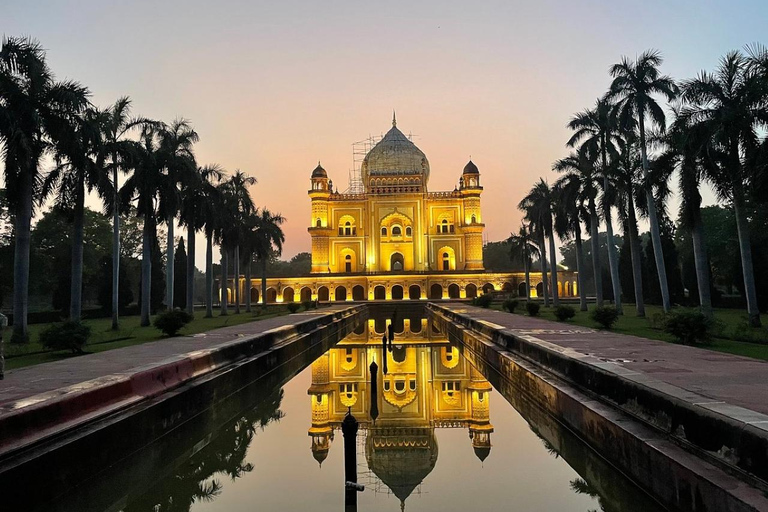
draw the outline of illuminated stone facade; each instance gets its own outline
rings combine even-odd
[[[353,194],[336,191],[326,171],[320,164],[311,174],[309,194],[311,205],[308,231],[311,237],[311,274],[307,276],[268,279],[267,302],[302,302],[312,300],[328,301],[471,298],[490,291],[504,291],[514,294],[524,293],[524,274],[520,272],[485,272],[483,266],[483,220],[481,206],[481,174],[472,160],[465,165],[454,191],[428,191],[430,166],[425,154],[401,132],[393,119],[392,128],[365,156],[361,169],[363,192]],[[559,296],[569,297],[577,294],[575,273],[562,271]],[[251,282],[250,298],[253,303],[261,302],[259,281]],[[531,272],[532,296],[541,282],[541,273]],[[240,277],[241,297],[246,297],[247,285]]]

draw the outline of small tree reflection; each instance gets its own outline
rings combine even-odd
[[[274,421],[278,421],[285,415],[279,409],[283,396],[283,389],[277,389],[257,406],[212,435],[209,443],[185,461],[170,475],[163,477],[147,492],[133,500],[124,508],[122,512],[187,512],[194,502],[211,501],[221,494],[223,486],[216,477],[226,475],[233,481],[254,469],[253,465],[244,461],[257,429],[262,429]]]

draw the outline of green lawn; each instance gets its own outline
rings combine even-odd
[[[121,317],[119,330],[115,331],[111,330],[111,318],[85,320],[84,323],[92,327],[92,335],[85,349],[85,353],[95,353],[155,341],[165,336],[153,326],[140,327],[140,316]],[[35,324],[29,326],[31,343],[20,345],[9,343],[12,329],[6,329],[3,337],[7,370],[78,356],[68,351],[49,351],[39,344],[38,339],[39,333],[51,324]],[[204,318],[204,311],[195,311],[195,319],[180,331],[180,335],[188,335],[207,331],[218,328],[271,318],[287,314],[289,310],[284,306],[272,306],[262,315],[257,315],[259,309],[254,309],[254,314],[245,312],[220,316],[217,309],[212,318]]]
[[[768,361],[768,328],[748,328],[745,311],[732,309],[715,309],[715,317],[718,321],[719,326],[716,330],[716,335],[710,343],[700,346],[709,349]],[[613,329],[614,332],[632,335],[669,342],[677,342],[674,338],[666,333],[658,326],[662,311],[661,306],[646,306],[646,318],[638,318],[635,314],[634,304],[624,304],[624,315],[619,318]],[[582,312],[578,310],[578,304],[568,304],[576,309],[576,316],[566,323],[592,328],[599,328],[599,325],[589,318],[589,312]],[[554,315],[554,308],[546,308],[542,306],[539,316],[544,319],[558,321]],[[515,314],[525,314],[525,304],[521,299]],[[493,304],[492,309],[502,310],[500,304]],[[590,310],[595,306],[590,305]]]

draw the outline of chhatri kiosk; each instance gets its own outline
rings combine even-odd
[[[493,273],[485,271],[483,265],[483,220],[481,208],[482,184],[478,167],[471,160],[465,165],[453,191],[429,191],[430,164],[425,154],[399,130],[393,117],[392,127],[364,158],[361,167],[362,191],[357,193],[339,193],[326,171],[320,164],[311,172],[309,196],[311,200],[310,234],[312,263],[310,276],[268,278],[267,302],[340,301],[471,298],[494,290],[524,293],[524,274],[520,272]],[[561,272],[560,296],[570,297],[577,294],[575,272]],[[253,280],[250,292],[252,302],[260,302],[258,281]],[[531,272],[532,294],[541,282],[541,273]],[[241,297],[245,297],[245,281],[240,278]]]

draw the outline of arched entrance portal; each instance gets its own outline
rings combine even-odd
[[[318,290],[318,301],[325,302],[329,301],[329,291],[328,287],[325,286],[321,286]]]
[[[524,281],[518,285],[518,295],[521,297],[526,297],[526,282]]]
[[[488,294],[494,291],[494,286],[490,283],[486,283],[482,288],[483,294]]]
[[[536,286],[536,293],[538,297],[543,297],[544,293],[543,283],[541,282],[539,282]]]
[[[412,300],[419,300],[421,296],[421,290],[419,285],[411,285],[409,288],[409,299]]]
[[[391,255],[390,262],[390,271],[400,271],[404,270],[404,258],[402,254],[396,252]]]
[[[429,298],[432,299],[441,299],[443,290],[442,286],[440,284],[434,283],[430,288]]]
[[[469,298],[473,298],[477,297],[477,286],[471,283],[466,286],[466,297]]]
[[[380,285],[379,285],[374,288],[374,299],[377,300],[385,300],[386,296],[386,292],[384,286]]]
[[[352,292],[352,296],[353,300],[357,301],[361,301],[365,300],[365,291],[364,287],[360,285],[357,285],[353,287]]]
[[[340,286],[336,288],[335,292],[335,296],[334,300],[337,301],[345,301],[347,297],[347,292],[345,287],[344,286]]]
[[[309,287],[303,287],[300,292],[300,296],[301,302],[310,302],[311,300],[312,295],[311,290]]]
[[[267,290],[266,297],[266,302],[269,303],[275,303],[277,299],[277,292],[274,288],[270,288]]]
[[[448,294],[450,299],[456,299],[460,297],[460,290],[458,285],[454,283],[449,285],[448,290]]]
[[[283,291],[283,302],[288,303],[294,302],[294,292],[293,288],[289,287],[286,287]]]
[[[258,288],[254,287],[252,287],[250,291],[250,299],[252,303],[258,303],[259,299],[259,292]]]
[[[391,291],[391,295],[393,300],[402,300],[404,291],[403,292],[403,287],[399,285],[393,285]]]

